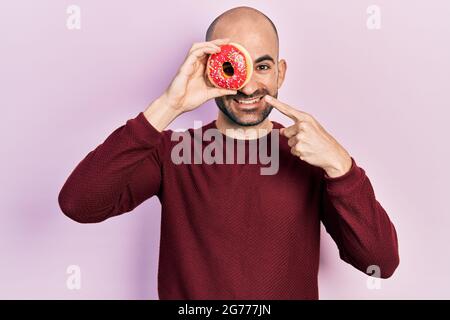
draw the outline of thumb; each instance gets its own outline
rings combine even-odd
[[[220,88],[211,88],[210,90],[209,88],[208,97],[209,99],[216,98],[222,96],[229,95],[233,95],[237,94],[237,92],[236,90],[232,90]]]

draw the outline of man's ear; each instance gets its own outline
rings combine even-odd
[[[287,68],[287,64],[285,60],[283,59],[281,59],[278,64],[278,89],[280,89],[284,81]]]

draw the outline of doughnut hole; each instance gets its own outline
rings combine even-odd
[[[234,74],[234,69],[231,63],[229,62],[224,62],[222,66],[224,73],[227,77],[232,77]]]

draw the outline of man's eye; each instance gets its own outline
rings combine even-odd
[[[266,65],[259,65],[257,68],[260,70],[269,70],[270,68],[270,66]]]

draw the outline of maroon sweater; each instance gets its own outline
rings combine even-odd
[[[353,158],[351,170],[341,177],[329,178],[321,168],[310,165],[291,154],[286,138],[280,134],[279,169],[276,175],[261,175],[262,163],[250,164],[174,164],[171,158],[171,148],[179,142],[171,140],[171,130],[157,131],[141,113],[116,130],[100,145],[86,156],[72,173],[59,194],[59,206],[67,216],[80,223],[94,223],[130,211],[147,199],[156,195],[162,204],[161,233],[158,279],[159,299],[318,299],[318,272],[321,221],[338,246],[340,258],[364,272],[372,265],[378,265],[382,278],[391,277],[399,262],[396,232],[385,211],[377,200],[370,182],[363,169],[358,166]],[[198,130],[216,128],[214,121]],[[281,124],[273,122],[275,129],[283,128]],[[211,142],[202,142],[203,148]],[[192,137],[195,130],[189,128]]]

